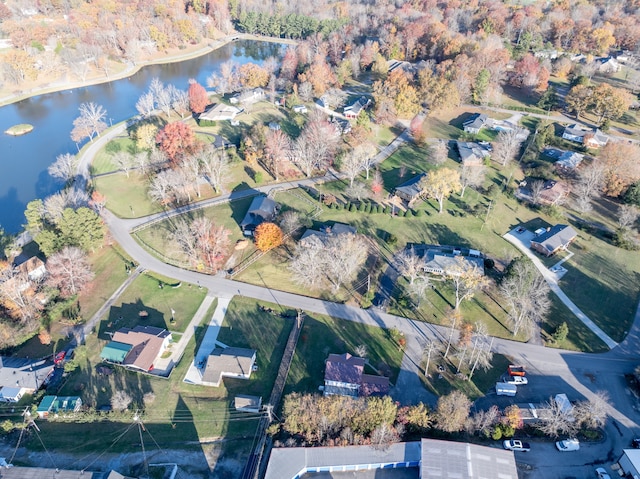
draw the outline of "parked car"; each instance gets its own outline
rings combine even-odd
[[[59,365],[62,364],[66,356],[66,351],[61,351],[56,354],[54,358],[54,363],[55,365]]]
[[[559,451],[576,451],[580,449],[580,445],[578,439],[572,438],[558,441],[555,444]]]
[[[504,440],[503,445],[504,449],[511,450],[517,452],[526,452],[530,451],[530,446],[528,443],[517,440]]]
[[[520,385],[527,385],[528,381],[527,377],[519,376],[508,376],[505,382],[509,384]]]
[[[294,106],[293,107],[293,111],[297,113],[307,113],[307,107],[304,105],[296,105]]]
[[[611,479],[610,476],[604,468],[597,468],[595,471],[598,479]]]
[[[508,374],[511,376],[520,376],[524,377],[526,374],[525,368],[522,366],[513,365],[509,365],[508,368]]]
[[[636,449],[640,449],[640,438],[634,438],[632,442],[632,447]]]

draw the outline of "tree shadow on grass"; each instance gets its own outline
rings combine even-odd
[[[154,308],[148,307],[139,299],[134,303],[124,303],[120,306],[111,306],[107,319],[103,320],[99,323],[98,338],[104,340],[111,340],[110,334],[122,328],[132,328],[138,325],[145,326],[152,326],[165,329],[169,329],[169,325],[162,312]],[[169,287],[168,285],[163,287]]]

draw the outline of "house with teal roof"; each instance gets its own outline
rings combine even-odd
[[[100,355],[101,359],[108,362],[118,364],[124,363],[126,357],[133,347],[133,345],[116,341],[110,341],[103,349]]]
[[[47,418],[51,414],[71,413],[79,411],[82,405],[82,401],[80,397],[75,396],[67,397],[61,397],[49,395],[44,396],[38,407],[37,412],[39,418]]]

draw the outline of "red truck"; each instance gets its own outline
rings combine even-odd
[[[509,365],[508,368],[508,374],[511,376],[517,376],[524,377],[526,374],[525,369],[523,366]]]

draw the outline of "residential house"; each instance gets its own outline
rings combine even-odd
[[[235,95],[228,100],[233,104],[249,104],[257,102],[263,100],[265,97],[265,93],[262,88],[258,87]]]
[[[394,443],[383,449],[366,446],[273,448],[271,451],[264,479],[300,479],[308,474],[347,471],[352,475],[357,471],[368,471],[382,469],[412,469],[416,474],[408,471],[407,477],[418,477],[422,479],[439,478],[477,479],[484,478],[518,479],[515,452],[488,446],[434,439],[420,439],[422,441]]]
[[[199,115],[198,120],[201,121],[225,121],[234,120],[235,118],[242,110],[236,107],[231,105],[227,105],[223,103],[219,103],[214,105],[209,108],[204,112]]]
[[[348,353],[340,355],[336,354],[330,354],[325,364],[324,387],[324,395],[338,395],[354,397],[366,397],[376,395],[380,396],[385,395],[389,392],[390,387],[388,377],[364,374],[365,359],[353,356]]]
[[[45,264],[39,257],[33,256],[28,258],[20,255],[14,259],[13,263],[19,272],[26,274],[29,280],[37,283],[43,279],[47,272]]]
[[[101,352],[101,357],[104,361],[113,363],[120,364],[129,369],[147,372],[152,372],[154,368],[154,363],[157,359],[168,347],[172,339],[171,333],[165,329],[149,326],[137,326],[132,329],[126,328],[122,328],[113,334],[112,339]]]
[[[237,411],[253,413],[259,413],[261,409],[262,403],[262,398],[258,396],[241,395],[237,395],[234,399],[234,409]]]
[[[573,124],[565,128],[562,135],[562,138],[571,141],[582,144],[589,148],[598,148],[607,144],[609,138],[600,130],[596,128],[590,130],[584,129],[579,124]]]
[[[623,453],[617,462],[620,467],[619,471],[621,472],[620,476],[631,478],[636,478],[640,477],[640,449],[623,449]]]
[[[562,181],[537,179],[528,177],[520,183],[518,190],[516,192],[516,196],[527,201],[531,202],[535,201],[533,195],[538,194],[537,200],[540,204],[549,205],[554,205],[558,204],[569,195],[569,188],[568,184]],[[536,182],[540,182],[542,189],[536,192],[533,191]]]
[[[351,123],[347,120],[345,120],[335,117],[331,117],[330,122],[334,127],[336,131],[336,134],[340,135],[344,135],[349,133],[352,129]]]
[[[407,248],[413,249],[414,253],[424,259],[423,270],[426,272],[438,275],[455,275],[459,268],[460,260],[477,269],[479,273],[484,275],[484,256],[480,251],[472,249],[448,246],[436,245],[419,244],[417,245],[408,245]]]
[[[54,369],[54,365],[51,361],[39,360],[32,360],[24,358],[6,357],[0,357],[0,402],[18,402],[24,394],[31,394],[37,391],[47,380]]]
[[[530,248],[548,257],[561,250],[566,250],[571,243],[577,238],[577,233],[571,226],[567,225],[558,224],[535,236],[531,241]]]
[[[479,166],[483,164],[485,158],[491,155],[491,146],[486,142],[481,143],[457,141],[456,144],[462,164],[468,166]]]
[[[528,137],[530,133],[528,129],[520,127],[518,124],[513,123],[509,120],[499,120],[489,119],[486,125],[493,130],[498,132],[505,131],[507,132],[514,131],[516,132],[516,139],[521,142],[525,141]]]
[[[347,234],[355,235],[357,233],[357,229],[352,226],[340,223],[336,223],[332,226],[326,226],[317,230],[307,229],[303,234],[299,241],[299,244],[306,247],[324,248],[326,245],[329,238]]]
[[[407,181],[397,186],[394,191],[394,195],[408,202],[409,206],[411,206],[420,198],[421,190],[421,183],[422,179],[426,177],[426,173],[420,173]]]
[[[51,414],[56,415],[60,413],[70,413],[77,412],[81,409],[82,403],[81,398],[76,396],[62,397],[48,395],[43,397],[37,409],[38,418],[46,418]]]
[[[478,134],[488,121],[488,118],[486,114],[476,113],[471,115],[467,120],[463,122],[463,128],[466,133]]]
[[[611,57],[605,57],[597,60],[599,64],[598,69],[599,73],[614,73],[618,72],[621,68],[620,64],[615,58]]]
[[[202,385],[218,387],[223,377],[245,379],[249,379],[254,367],[256,359],[256,350],[250,349],[233,347],[219,348],[214,349],[207,359],[206,364],[202,373]]]
[[[244,218],[240,224],[240,226],[245,236],[253,236],[253,232],[257,226],[263,222],[268,222],[274,219],[278,211],[278,206],[276,202],[267,196],[261,195],[254,197]]]
[[[364,96],[362,96],[352,104],[345,107],[343,111],[344,116],[349,119],[354,119],[358,117],[361,111],[367,107],[370,103],[372,101]]]
[[[307,113],[308,111],[307,107],[304,105],[296,105],[292,108],[295,113],[301,113],[299,114]]]
[[[581,164],[584,159],[584,155],[576,152],[568,151],[554,150],[560,153],[557,160],[553,165],[560,170],[573,171]],[[545,150],[545,154],[547,154],[547,150]]]

